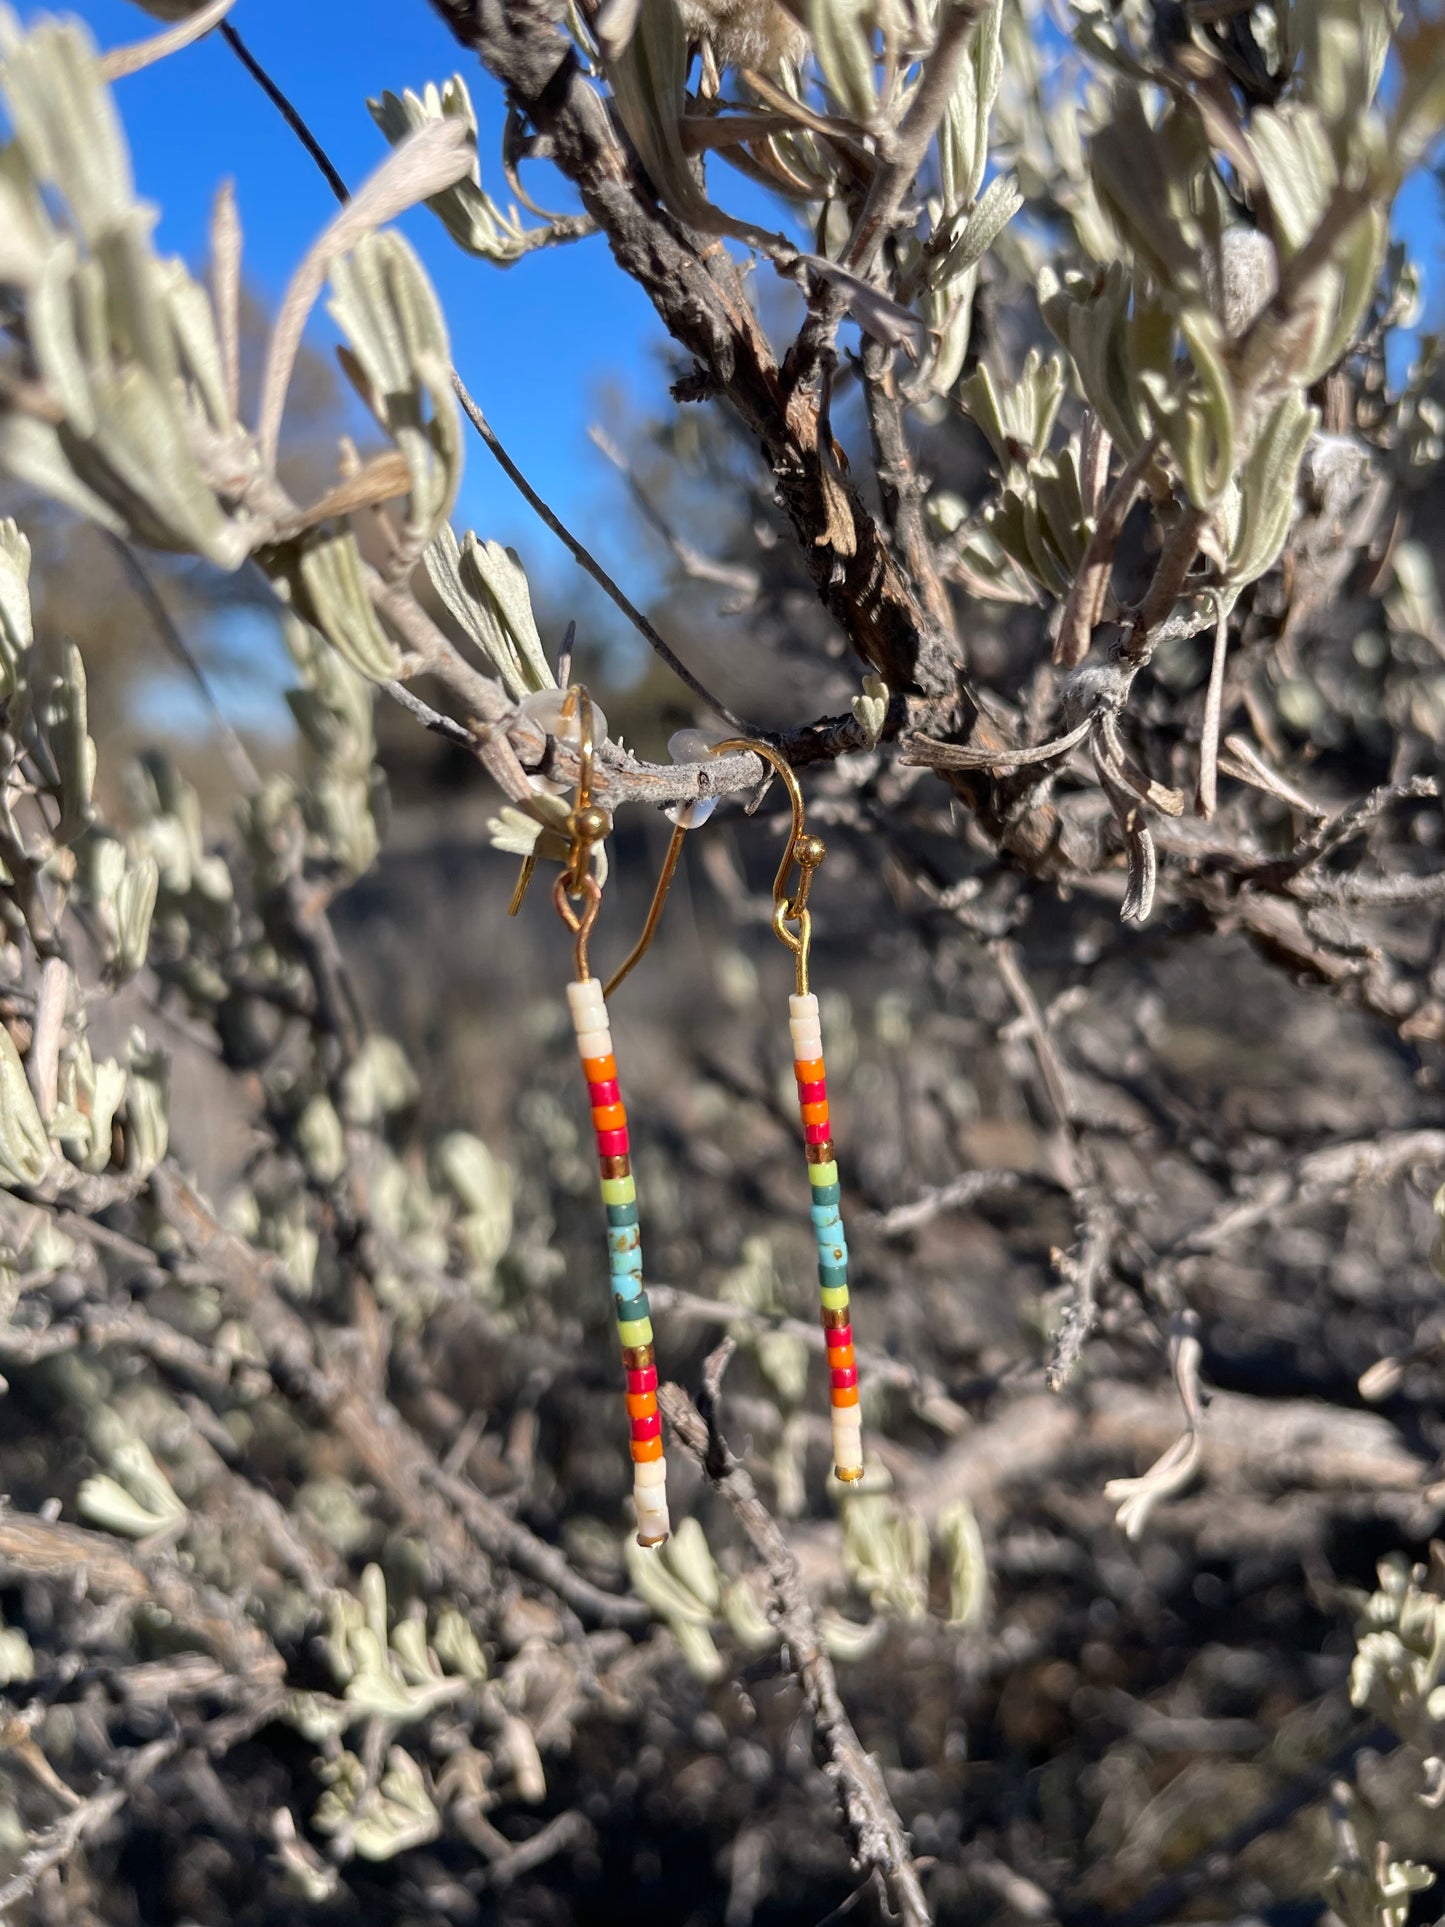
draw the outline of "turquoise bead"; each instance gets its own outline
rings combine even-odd
[[[841,1213],[836,1203],[820,1204],[816,1203],[811,1206],[811,1219],[818,1232],[834,1227],[841,1227]]]
[[[642,1274],[643,1265],[640,1247],[634,1247],[628,1250],[611,1252],[609,1260],[611,1275],[615,1278]]]
[[[849,1254],[847,1245],[839,1230],[837,1234],[820,1233],[817,1240],[820,1263],[846,1268]]]

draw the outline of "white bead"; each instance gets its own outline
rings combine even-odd
[[[832,1429],[835,1440],[850,1436],[857,1440],[861,1440],[862,1426],[860,1407],[856,1406],[831,1408]]]
[[[791,1038],[795,1061],[812,1062],[821,1059],[823,1055],[821,1033],[815,1029],[810,1031],[793,1028]]]
[[[655,1538],[668,1534],[670,1530],[669,1511],[664,1497],[659,1497],[655,1504],[642,1502],[634,1494],[639,1530],[647,1536]]]
[[[580,1058],[584,1061],[611,1055],[613,1048],[610,1030],[605,1027],[591,1030],[579,1031],[577,1040]]]
[[[601,981],[592,977],[582,981],[570,983],[567,987],[567,995],[574,1021],[579,1030],[601,1028],[607,1021]]]
[[[634,1465],[634,1489],[660,1487],[666,1486],[666,1464],[664,1459],[641,1462]]]
[[[797,1021],[806,1018],[817,1024],[819,1017],[819,1005],[816,993],[801,994],[789,994],[790,1019]]]

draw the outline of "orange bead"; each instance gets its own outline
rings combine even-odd
[[[586,1081],[590,1083],[603,1083],[617,1078],[616,1060],[612,1053],[602,1057],[585,1059],[582,1066]]]
[[[830,1369],[846,1369],[855,1367],[854,1347],[850,1344],[844,1347],[834,1349],[830,1348],[827,1352],[827,1361]]]
[[[859,1402],[859,1395],[857,1386],[842,1388],[834,1388],[831,1392],[831,1402],[834,1407],[845,1407],[856,1406]]]
[[[663,1455],[663,1446],[660,1436],[645,1440],[632,1440],[631,1445],[631,1455],[634,1462],[639,1463],[660,1460]]]
[[[829,1105],[825,1100],[817,1103],[806,1103],[801,1106],[801,1115],[803,1124],[817,1126],[826,1124],[829,1120]]]
[[[794,1067],[796,1080],[802,1083],[821,1082],[825,1077],[824,1061],[820,1058],[813,1060],[795,1060]]]
[[[650,1417],[658,1411],[655,1393],[650,1392],[625,1394],[626,1408],[629,1418]]]
[[[618,1131],[626,1128],[626,1107],[620,1103],[592,1107],[591,1118],[595,1131]]]

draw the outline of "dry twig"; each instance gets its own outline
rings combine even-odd
[[[704,1380],[711,1382],[707,1419],[680,1386],[664,1385],[659,1398],[672,1433],[705,1472],[733,1512],[771,1577],[776,1622],[811,1712],[817,1741],[825,1752],[856,1863],[883,1876],[906,1927],[926,1927],[932,1919],[902,1823],[875,1760],[864,1749],[842,1703],[832,1664],[823,1646],[797,1561],[743,1466],[733,1458],[719,1427],[716,1389],[734,1346],[727,1340],[707,1361]]]

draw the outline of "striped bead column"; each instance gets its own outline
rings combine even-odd
[[[817,995],[810,993],[790,996],[790,1025],[811,1190],[811,1214],[818,1246],[821,1313],[829,1364],[833,1452],[836,1478],[846,1483],[863,1477],[861,1418],[849,1303],[846,1240],[840,1211],[840,1187],[831,1134]]]
[[[568,996],[590,1100],[608,1229],[609,1260],[626,1381],[639,1545],[652,1547],[666,1542],[670,1533],[652,1325],[643,1283],[640,1234],[625,1109],[622,1103],[601,981],[591,977],[568,986]]]

